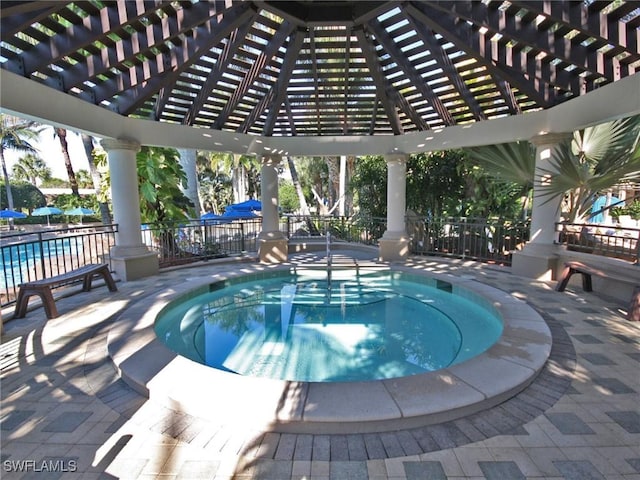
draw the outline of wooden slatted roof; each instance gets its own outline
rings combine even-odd
[[[2,0],[0,7],[0,67],[123,115],[197,127],[267,136],[392,135],[435,129],[545,109],[639,71],[640,2],[590,0],[586,1],[246,1],[148,0],[18,1]]]

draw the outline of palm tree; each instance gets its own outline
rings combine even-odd
[[[67,139],[67,133],[66,129],[59,127],[54,127],[54,135],[58,137],[60,143],[63,156],[73,196],[79,197],[79,193],[77,180],[73,168],[70,157]]]
[[[287,161],[290,173],[298,198],[300,206],[300,210],[302,215],[309,215],[309,209],[300,181],[296,167],[292,156],[287,156]]]
[[[36,187],[38,184],[38,180],[46,180],[51,177],[51,170],[42,159],[41,157],[32,153],[29,153],[18,159],[17,163],[13,165],[12,170],[14,178],[21,180],[26,180]]]
[[[231,179],[223,169],[223,163],[219,154],[208,152],[198,152],[196,160],[196,166],[198,174],[199,195],[204,211],[211,211],[216,214],[220,214],[223,207],[232,203]]]
[[[5,150],[14,150],[29,153],[37,153],[37,149],[30,142],[37,140],[39,132],[35,129],[38,124],[36,122],[23,120],[8,115],[0,114],[1,133],[0,156],[0,162],[6,189],[8,206],[9,209],[14,209],[14,204],[4,153]],[[9,220],[10,229],[14,228],[12,220]]]
[[[488,175],[501,182],[515,184],[520,188],[520,196],[522,200],[522,217],[527,218],[528,209],[535,175],[536,155],[536,148],[529,142],[523,141],[502,144],[479,146],[465,149],[470,159],[476,161]]]
[[[564,142],[557,146],[551,158],[551,168],[539,171],[541,176],[546,176],[548,180],[541,186],[541,196],[548,197],[548,201],[564,197],[568,213],[567,220],[573,223],[583,218],[590,209],[596,195],[625,181],[638,181],[640,177],[640,115],[574,131],[573,139]]]
[[[102,197],[102,177],[96,165],[93,138],[86,134],[81,134],[81,138],[85,152],[93,185],[98,201],[102,222],[104,225],[108,225],[112,223],[112,218],[109,209],[108,203],[104,201],[99,201]]]

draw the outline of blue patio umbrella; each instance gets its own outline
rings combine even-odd
[[[238,219],[246,219],[257,218],[257,215],[253,211],[249,210],[239,210],[231,209],[230,210],[228,206],[223,215],[223,218],[235,220]]]
[[[246,201],[230,205],[225,208],[234,210],[245,211],[262,211],[262,206],[261,201],[255,200],[256,199],[251,199]]]
[[[51,207],[45,206],[47,207],[41,207],[34,210],[31,215],[34,216],[46,216],[47,218],[47,223],[50,227],[50,221],[49,216],[52,215],[63,214],[62,210],[59,209],[55,207]]]
[[[64,211],[65,216],[66,215],[75,216],[79,216],[92,215],[96,213],[92,210],[87,208],[81,207],[77,207],[72,209]]]
[[[223,223],[229,223],[230,221],[229,219],[224,217],[220,215],[215,214],[211,212],[209,212],[204,214],[199,218],[202,220],[207,222],[208,223],[216,224]]]
[[[8,209],[3,209],[5,210],[0,210],[0,218],[7,219],[21,218],[25,218],[28,216],[27,215],[21,212]]]
[[[80,222],[81,225],[82,223],[82,217],[86,215],[92,215],[96,213],[92,210],[87,208],[81,207],[77,207],[72,209],[64,211],[65,216],[66,215],[73,216],[79,216],[81,217]]]

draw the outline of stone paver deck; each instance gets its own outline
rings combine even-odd
[[[108,332],[125,309],[143,298],[152,305],[157,291],[183,282],[199,273],[238,267],[209,263],[193,268],[173,270],[151,278],[119,284],[119,292],[107,295],[103,288],[57,300],[61,317],[47,321],[42,307],[29,312],[25,319],[7,321],[0,348],[1,386],[1,475],[3,479],[48,478],[276,479],[375,479],[575,479],[640,480],[640,326],[624,321],[623,305],[594,293],[583,293],[577,283],[564,293],[555,292],[552,285],[510,275],[508,270],[469,262],[413,257],[408,263],[417,269],[472,277],[529,303],[542,315],[554,335],[550,359],[536,380],[520,394],[493,408],[450,422],[389,432],[356,434],[275,433],[248,426],[238,427],[167,408],[136,393],[118,377],[106,349]],[[4,310],[5,321],[13,310]]]

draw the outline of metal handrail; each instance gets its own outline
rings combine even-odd
[[[566,246],[568,250],[621,259],[640,264],[640,228],[627,226],[580,223],[558,222],[555,229],[558,234],[558,243]]]

